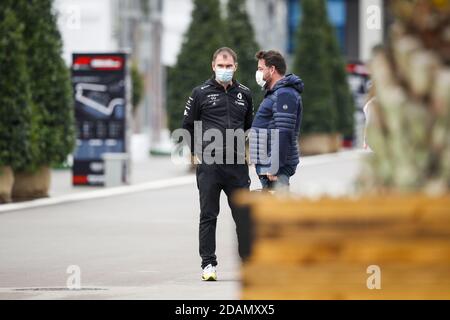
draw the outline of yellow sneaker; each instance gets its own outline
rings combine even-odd
[[[202,281],[217,281],[217,278],[216,267],[210,264],[204,268],[203,271],[202,277]]]

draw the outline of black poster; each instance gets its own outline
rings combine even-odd
[[[130,89],[127,61],[127,55],[122,53],[102,54],[73,54],[72,76],[75,104],[75,111],[77,131],[77,144],[74,156],[73,173],[73,185],[104,185],[104,166],[102,158],[103,153],[128,153],[128,128]],[[124,163],[123,183],[128,183],[129,163]]]

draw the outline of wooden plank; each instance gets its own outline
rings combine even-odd
[[[294,272],[289,272],[289,267],[285,267],[262,265],[258,265],[246,266],[243,270],[244,279],[243,288],[270,287],[287,290],[285,291],[297,290],[308,287],[313,288],[317,291],[325,291],[331,288],[335,288],[345,291],[350,291],[354,289],[360,289],[369,290],[366,284],[367,280],[370,275],[366,274],[366,266],[352,267],[333,264],[327,266],[312,266],[296,268]],[[402,288],[402,291],[419,290],[426,288],[439,288],[439,290],[446,292],[450,292],[450,270],[436,267],[432,268],[423,268],[403,266],[403,268],[390,266],[381,266],[381,286],[384,291],[389,292],[393,292],[398,288]]]
[[[255,229],[255,234],[257,239],[283,239],[291,239],[300,241],[313,241],[322,239],[327,240],[339,241],[341,239],[358,239],[362,237],[383,238],[392,239],[415,238],[446,239],[450,238],[450,228],[445,225],[440,224],[428,225],[403,223],[405,224],[394,224],[383,226],[367,226],[338,227],[331,225],[299,226],[293,224],[285,225],[281,225],[259,224]]]
[[[361,237],[383,238],[392,239],[415,238],[446,239],[450,238],[450,227],[444,224],[434,223],[436,224],[399,223],[384,225],[371,224],[367,225],[330,225],[318,224],[314,225],[282,224],[258,224],[254,229],[255,239],[263,239],[290,238],[311,241],[319,239],[338,241],[342,239],[358,239]]]
[[[278,203],[270,204],[266,203],[256,204],[252,206],[252,213],[257,221],[274,222],[282,221],[289,222],[329,222],[356,222],[361,223],[373,221],[425,221],[440,221],[448,225],[450,224],[450,203],[445,207],[439,207],[424,209],[421,212],[421,206],[415,202],[409,203],[391,203],[387,202],[379,205],[374,205],[363,203],[341,203],[327,204],[323,203],[317,204],[299,202],[294,205],[282,205]]]
[[[266,262],[277,262],[283,264],[300,264],[322,262],[327,262],[358,263],[363,262],[369,264],[396,263],[396,262],[420,264],[448,263],[450,266],[450,239],[418,239],[406,238],[401,240],[393,241],[382,238],[360,238],[359,242],[351,238],[345,240],[335,241],[323,238],[319,240],[302,236],[298,236],[295,240],[291,238],[277,239],[266,239],[258,241],[254,246],[252,255],[250,259],[251,263]]]
[[[435,214],[441,217],[449,217],[446,221],[450,221],[450,196],[432,198],[422,195],[402,196],[366,197],[353,199],[347,198],[332,199],[330,198],[324,198],[317,200],[313,200],[301,198],[272,196],[263,194],[242,193],[236,197],[236,201],[241,204],[251,205],[253,214],[257,220],[275,221],[279,220],[294,221],[312,220],[323,221],[341,221],[351,219],[357,219],[361,220],[368,219],[385,219],[389,220],[408,219],[429,219],[431,215]]]
[[[450,300],[450,293],[439,287],[430,286],[426,288],[423,287],[407,291],[404,287],[394,288],[390,291],[382,290],[372,290],[357,288],[349,288],[345,290],[329,287],[325,290],[314,287],[303,286],[298,289],[289,287],[279,288],[271,286],[258,286],[244,289],[241,294],[241,299],[246,300],[397,300],[401,299],[410,300]]]

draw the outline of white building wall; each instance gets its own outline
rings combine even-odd
[[[117,10],[117,0],[55,0],[55,8],[59,15],[59,22],[64,43],[64,58],[67,63],[71,64],[71,53],[76,52],[91,51],[96,52],[115,51],[119,49],[117,30],[118,17]],[[256,39],[262,50],[275,49],[285,53],[287,46],[287,5],[285,0],[247,0],[247,7],[250,18],[255,30]],[[163,17],[162,60],[164,65],[174,65],[183,41],[183,37],[191,21],[191,12],[193,8],[192,0],[163,0]],[[383,41],[383,11],[382,0],[360,0],[360,22],[359,43],[360,59],[365,62],[370,58],[372,48]],[[221,0],[223,11],[225,8],[226,0]]]
[[[55,9],[59,14],[58,20],[64,43],[64,58],[67,63],[71,64],[71,53],[76,52],[98,52],[115,51],[119,49],[119,37],[117,33],[118,13],[118,6],[116,2],[122,0],[55,0]],[[287,14],[285,0],[247,0],[247,9],[256,34],[256,38],[262,49],[277,49],[284,53],[286,46],[287,24],[286,20]],[[188,28],[191,21],[191,13],[193,9],[192,0],[164,0],[162,17],[163,23],[162,50],[162,60],[164,65],[174,65],[181,47],[184,35]],[[225,17],[225,11],[226,0],[221,0],[223,15]],[[139,49],[141,55],[146,53],[141,50],[149,50],[146,46]]]
[[[247,10],[254,28],[256,39],[261,49],[266,50],[272,49],[280,51],[283,55],[286,51],[287,47],[288,24],[287,23],[287,5],[285,0],[247,0]]]
[[[191,12],[193,9],[193,4],[191,0],[165,0],[163,4],[163,17],[162,15],[163,25],[162,50],[162,58],[163,64],[173,66],[176,62],[177,56],[181,48],[184,34],[187,30],[191,21]]]
[[[58,21],[64,44],[63,55],[67,64],[70,65],[72,61],[72,53],[77,52],[101,52],[114,51],[118,49],[117,41],[114,35],[114,21],[113,17],[114,13],[113,1],[109,0],[56,0],[54,5],[55,9],[59,16]]]
[[[384,13],[382,0],[360,0],[359,38],[360,50],[360,61],[367,62],[370,58],[373,47],[383,42],[383,15]]]
[[[262,49],[275,49],[284,53],[287,47],[287,8],[285,0],[247,0],[247,8],[250,19],[255,30],[256,40]],[[174,65],[182,43],[184,34],[187,30],[191,21],[191,13],[193,9],[193,5],[191,0],[165,0],[163,11],[163,25],[164,30],[163,41],[163,61],[165,65]],[[223,17],[225,17],[226,0],[221,0]]]

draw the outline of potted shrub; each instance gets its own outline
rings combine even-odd
[[[50,168],[65,161],[68,155],[73,151],[75,139],[74,128],[74,117],[72,91],[69,71],[62,58],[62,45],[61,36],[57,26],[56,17],[52,10],[52,0],[15,1],[15,9],[19,18],[25,24],[24,39],[27,46],[27,61],[30,78],[30,85],[32,104],[31,129],[31,162],[18,167],[15,171],[15,181],[13,189],[13,200],[23,200],[48,196],[48,192],[50,184]]]
[[[13,168],[26,165],[30,158],[29,137],[30,107],[29,81],[27,72],[26,63],[25,47],[22,34],[23,30],[23,26],[17,18],[15,14],[11,9],[7,0],[0,5],[0,95],[0,203],[10,202],[12,189],[14,180],[13,173]]]

